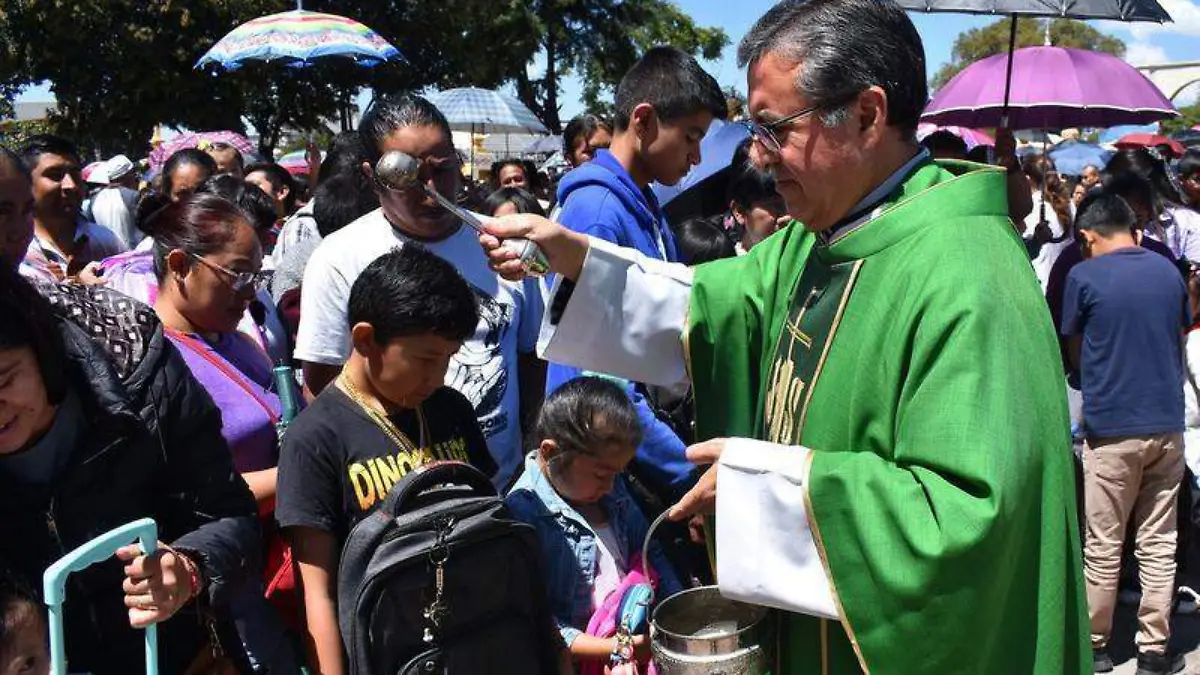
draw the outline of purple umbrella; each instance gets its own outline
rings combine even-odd
[[[1105,127],[1121,124],[1143,124],[1180,116],[1174,106],[1142,73],[1117,57],[1102,53],[1076,49],[1046,46],[1017,49],[1012,55],[1011,86],[1007,104],[1010,129],[1055,129],[1073,126]],[[1000,54],[976,62],[958,74],[935,95],[922,116],[923,122],[979,128],[1001,127],[1005,105],[1008,54]]]

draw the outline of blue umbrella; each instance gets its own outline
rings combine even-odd
[[[1098,145],[1079,141],[1065,141],[1050,149],[1048,153],[1056,168],[1060,173],[1072,176],[1080,176],[1085,167],[1090,165],[1102,170],[1115,153]]]
[[[749,131],[743,124],[714,120],[700,145],[701,155],[701,163],[693,167],[679,183],[673,186],[667,186],[655,183],[650,187],[662,205],[666,205],[683,193],[696,186],[706,179],[721,171],[730,167],[735,150],[749,135]]]
[[[1158,123],[1143,125],[1121,125],[1110,127],[1100,132],[1098,136],[1098,141],[1100,144],[1109,145],[1113,144],[1122,137],[1132,133],[1144,133],[1157,134],[1159,130]]]

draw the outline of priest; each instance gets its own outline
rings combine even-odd
[[[542,337],[546,359],[663,386],[690,380],[694,388],[698,439],[688,456],[711,467],[694,490],[672,509],[672,518],[716,511],[717,578],[724,595],[781,609],[778,674],[1090,674],[1067,404],[1055,335],[1034,273],[1007,216],[1005,172],[980,165],[934,162],[915,142],[915,129],[927,96],[923,44],[905,12],[889,0],[810,0],[780,3],[761,18],[739,46],[739,61],[747,68],[754,162],[773,175],[794,222],[741,257],[688,270],[570,232],[540,218],[521,215],[493,221],[481,239],[499,273],[511,277],[522,272],[501,238],[526,237],[541,245],[559,279]]]

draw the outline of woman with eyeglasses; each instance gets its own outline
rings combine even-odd
[[[213,399],[222,415],[222,433],[232,453],[234,466],[249,486],[263,515],[274,511],[279,440],[277,428],[284,410],[273,385],[272,363],[263,348],[238,330],[238,325],[259,291],[269,281],[269,274],[262,271],[263,253],[256,229],[239,206],[215,194],[202,193],[169,206],[156,217],[153,256],[158,292],[154,307],[168,337],[182,355],[192,373]],[[261,583],[251,583],[234,600],[233,609],[246,651],[255,667],[267,667],[272,672],[297,672],[285,625],[264,598]]]
[[[151,306],[155,305],[159,291],[153,252],[156,235],[155,230],[164,221],[158,217],[172,202],[168,202],[145,220],[143,226],[149,235],[139,249],[105,259],[100,265],[100,278],[105,286]],[[272,362],[290,361],[291,347],[286,327],[282,323],[268,289],[264,287],[257,291],[255,299],[241,318],[238,328],[266,351]],[[201,185],[195,194],[217,195],[237,205],[259,233],[275,223],[276,213],[273,201],[258,187],[228,175],[211,177]],[[183,202],[194,197],[185,194]]]

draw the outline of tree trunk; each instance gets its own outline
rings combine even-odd
[[[546,72],[544,80],[545,96],[541,120],[553,134],[561,134],[562,128],[557,100],[558,86],[558,71],[556,62],[558,57],[556,36],[554,27],[550,27],[547,31],[546,48]]]

